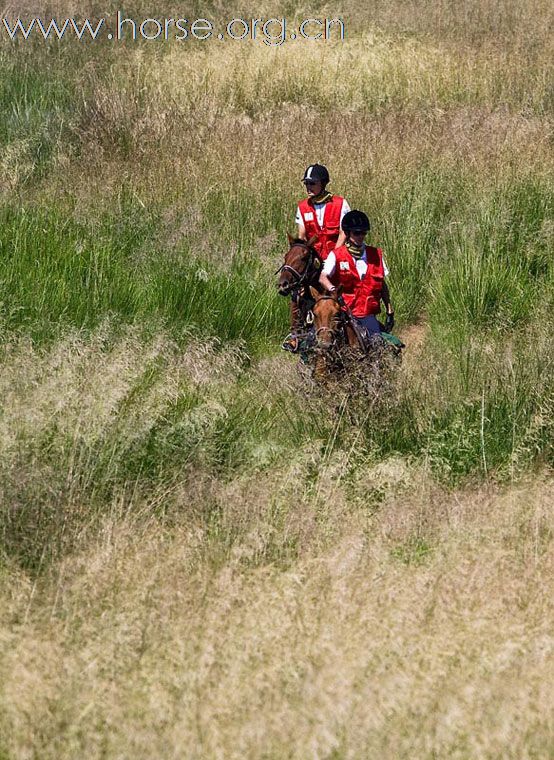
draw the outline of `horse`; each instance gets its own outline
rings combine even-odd
[[[285,255],[284,263],[275,273],[280,275],[277,287],[280,295],[285,296],[292,295],[300,289],[312,286],[317,288],[322,264],[322,260],[313,245],[317,240],[316,235],[307,241],[298,238],[294,238],[288,233],[289,249]]]
[[[309,291],[313,288],[317,292],[321,292],[322,288],[319,283],[319,278],[323,261],[314,247],[317,237],[313,237],[306,241],[298,238],[294,238],[288,233],[289,249],[285,255],[284,264],[274,273],[280,275],[277,286],[279,294],[283,296],[291,296],[291,319],[293,326],[293,337],[300,337],[294,327],[300,327],[304,334],[308,334],[310,327],[309,321],[313,299]]]
[[[312,316],[315,339],[314,349],[316,356],[314,375],[317,379],[322,379],[330,370],[339,368],[342,364],[340,357],[340,349],[347,346],[361,357],[367,353],[367,340],[353,318],[343,311],[341,304],[341,285],[339,288],[331,293],[320,293],[315,288],[310,289],[314,304],[312,308]]]
[[[341,386],[351,388],[352,392],[361,389],[377,395],[390,382],[391,370],[401,362],[401,350],[405,346],[399,339],[386,333],[378,334],[368,334],[347,309],[343,308],[340,285],[335,292],[323,294],[312,288],[311,294],[314,301],[312,309],[312,324],[315,338],[313,348],[315,359],[313,370],[313,377],[320,382],[329,379],[331,375],[341,376]]]

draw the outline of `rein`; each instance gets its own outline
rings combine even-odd
[[[330,343],[324,346],[319,344],[318,350],[328,350],[335,347],[336,345],[341,328],[344,329],[344,320],[341,311],[332,318],[336,326],[335,327],[321,326],[315,330],[316,340],[320,333],[324,333],[326,332],[330,333],[332,339]],[[335,300],[332,295],[325,294],[318,300]]]
[[[316,339],[320,333],[329,332],[333,338],[329,344],[319,344],[318,350],[325,351],[337,348],[341,334],[345,345],[348,345],[347,330],[349,324],[356,336],[358,343],[364,354],[367,354],[368,348],[360,332],[360,328],[356,324],[356,322],[349,311],[345,312],[341,310],[333,319],[335,327],[322,326],[315,330]],[[332,295],[324,294],[318,300],[334,300]]]
[[[313,274],[312,270],[314,259],[318,257],[313,248],[309,247],[306,243],[298,242],[292,247],[301,247],[308,251],[309,257],[303,272],[300,272],[286,262],[276,270],[275,275],[276,275],[282,272],[290,272],[295,279],[295,281],[291,289],[299,289]]]

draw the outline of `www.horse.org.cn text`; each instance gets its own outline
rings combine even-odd
[[[88,19],[80,21],[72,17],[63,19],[34,17],[25,19],[4,17],[0,26],[0,36],[14,40],[27,40],[32,37],[46,40],[55,39],[61,40],[71,38],[81,41],[92,41],[107,40],[116,42],[135,41],[168,41],[207,40],[260,41],[269,46],[278,46],[288,41],[326,41],[345,40],[345,26],[342,18],[311,18],[295,23],[284,18],[255,18],[250,19],[234,18],[222,25],[203,18],[192,20],[181,18],[148,18],[137,20],[118,11],[115,17],[103,17],[94,22]]]

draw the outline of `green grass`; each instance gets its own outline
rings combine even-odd
[[[112,314],[125,321],[147,320],[154,316],[173,326],[195,326],[205,334],[215,334],[224,339],[271,340],[286,328],[286,305],[276,294],[273,267],[286,248],[280,237],[273,240],[269,256],[258,252],[258,241],[283,224],[283,208],[272,185],[254,195],[240,190],[214,191],[206,198],[200,229],[184,233],[176,248],[166,249],[163,238],[162,208],[144,208],[130,191],[123,190],[115,211],[81,224],[65,209],[4,206],[0,213],[0,278],[3,284],[3,315],[7,329],[26,327],[36,332],[53,324],[90,328]],[[504,187],[471,191],[465,175],[429,171],[410,178],[381,210],[375,241],[384,247],[391,270],[390,284],[399,319],[406,324],[429,314],[435,327],[456,326],[457,340],[464,342],[475,329],[526,329],[551,301],[553,268],[548,231],[552,216],[550,185],[545,181],[514,178]]]
[[[85,341],[110,324],[105,350],[110,352],[129,325],[140,330],[146,341],[160,329],[171,336],[186,353],[191,340],[201,342],[212,336],[245,346],[244,375],[229,395],[180,389],[173,403],[140,436],[128,438],[128,413],[133,419],[160,370],[148,364],[117,412],[118,423],[104,437],[72,447],[58,431],[55,420],[23,455],[43,464],[59,484],[63,498],[67,455],[82,464],[77,486],[84,499],[102,505],[130,483],[173,482],[183,466],[205,468],[219,478],[254,467],[270,467],[293,456],[296,448],[310,441],[325,450],[332,440],[333,450],[349,449],[353,429],[358,431],[358,448],[378,459],[399,455],[428,462],[436,477],[454,485],[469,476],[511,477],[538,462],[552,463],[552,320],[547,307],[552,301],[552,271],[548,232],[551,216],[551,197],[546,180],[525,176],[478,188],[465,173],[431,167],[407,178],[397,192],[383,199],[375,240],[380,232],[391,270],[391,290],[401,326],[427,318],[431,328],[419,371],[392,390],[372,413],[364,398],[354,399],[352,414],[337,419],[341,395],[327,408],[316,397],[307,404],[304,392],[274,385],[268,393],[263,386],[272,379],[250,378],[251,360],[274,354],[288,323],[287,302],[276,294],[274,268],[284,249],[279,239],[270,235],[282,223],[283,207],[272,184],[252,193],[242,188],[211,189],[197,225],[168,246],[164,207],[143,205],[129,187],[120,191],[114,209],[80,222],[71,208],[3,205],[0,222],[0,280],[2,284],[2,322],[4,335],[30,335],[37,347],[51,345],[68,331],[79,330]],[[221,405],[223,412],[200,424],[206,402]],[[30,499],[27,486],[13,495],[18,504]],[[35,503],[49,505],[51,484]],[[269,236],[269,246],[259,250],[259,241]]]
[[[118,214],[90,224],[78,224],[62,211],[4,208],[0,220],[0,279],[3,285],[2,316],[6,330],[28,331],[37,340],[58,334],[60,327],[93,328],[110,316],[127,323],[146,324],[151,319],[173,328],[176,336],[194,326],[203,335],[217,335],[225,340],[243,339],[249,343],[276,337],[285,327],[286,303],[276,295],[274,279],[258,261],[241,253],[227,254],[224,268],[184,250],[172,256],[155,247],[155,232],[159,218],[155,213],[147,214],[136,204],[132,209],[127,202]]]
[[[1,167],[5,186],[0,203],[0,328],[5,366],[10,366],[12,344],[30,339],[35,365],[52,374],[51,353],[75,338],[80,349],[66,348],[60,366],[93,347],[99,364],[121,361],[116,351],[132,330],[137,341],[128,352],[133,361],[160,336],[173,342],[166,353],[144,361],[100,431],[80,430],[80,413],[68,412],[73,429],[53,401],[43,424],[19,431],[17,444],[6,450],[4,547],[28,566],[38,567],[45,549],[57,557],[77,537],[82,513],[73,511],[76,498],[101,517],[106,502],[139,488],[147,492],[179,482],[190,469],[224,481],[236,474],[276,469],[310,446],[318,463],[349,452],[342,477],[350,479],[365,462],[400,457],[426,463],[433,475],[451,486],[472,478],[512,478],[541,463],[552,464],[552,310],[554,303],[552,248],[552,176],[547,163],[532,162],[535,141],[547,139],[550,102],[544,50],[528,50],[517,71],[494,46],[476,44],[474,55],[424,33],[407,10],[405,34],[377,31],[372,40],[354,36],[350,45],[314,49],[306,59],[291,49],[225,48],[225,66],[214,65],[208,49],[195,46],[185,58],[177,48],[113,48],[72,45],[20,46],[0,55],[0,140],[6,155]],[[276,360],[280,339],[288,330],[288,302],[277,295],[275,270],[282,261],[299,191],[297,168],[315,156],[332,155],[334,186],[371,215],[373,243],[384,248],[391,271],[390,285],[400,330],[421,322],[429,330],[414,364],[372,409],[364,397],[351,399],[347,414],[341,387],[332,398],[313,396],[286,374],[287,360]],[[242,355],[225,384],[201,389],[185,381],[172,386],[178,355],[186,357],[216,336],[220,342],[210,358],[215,364],[231,347]],[[141,425],[147,400],[171,386],[172,395]],[[59,537],[59,502],[73,528]],[[307,482],[319,482],[319,463],[301,473]],[[310,86],[316,101],[311,111],[304,106]],[[321,66],[332,73],[332,85],[320,78]],[[56,401],[64,408],[66,389],[61,386]],[[22,405],[36,403],[21,390]]]

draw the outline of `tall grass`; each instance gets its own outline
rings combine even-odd
[[[89,550],[69,557],[35,587],[14,570],[4,571],[1,584],[3,614],[1,703],[2,749],[7,758],[34,753],[46,758],[121,756],[240,757],[473,757],[548,758],[552,745],[550,685],[552,601],[544,591],[552,576],[552,481],[528,481],[507,494],[493,489],[446,493],[432,486],[427,475],[396,460],[362,466],[351,483],[339,483],[339,458],[319,460],[307,449],[287,466],[266,476],[240,477],[218,485],[198,477],[188,489],[159,497],[174,500],[176,518],[164,524],[153,518],[149,501],[113,502]],[[307,484],[297,476],[317,462],[321,479]],[[200,524],[195,515],[211,510],[211,525]]]
[[[341,480],[348,481],[367,462],[375,463],[400,456],[425,466],[430,476],[451,486],[463,484],[469,475],[509,481],[522,476],[530,466],[554,464],[552,416],[554,398],[552,337],[548,332],[512,337],[508,346],[502,336],[457,347],[447,337],[428,348],[415,367],[407,367],[375,400],[361,394],[348,397],[340,384],[322,395],[306,387],[306,381],[285,358],[258,359],[254,364],[244,349],[192,339],[179,346],[160,330],[148,338],[142,328],[115,329],[107,323],[91,334],[74,333],[46,348],[34,348],[26,337],[5,348],[2,379],[4,402],[1,418],[2,484],[1,526],[3,551],[25,567],[34,568],[59,557],[82,540],[82,531],[93,532],[105,520],[107,505],[120,500],[131,508],[139,494],[168,494],[153,498],[161,517],[167,512],[173,490],[195,489],[195,478],[209,477],[218,483],[242,474],[269,473],[294,462],[308,449],[316,459],[295,476],[305,485],[320,479],[320,463],[337,461]],[[204,518],[212,525],[208,504]]]
[[[147,324],[150,319],[172,326],[176,335],[194,325],[201,333],[220,336],[223,340],[243,338],[251,342],[258,338],[276,337],[284,322],[285,304],[277,297],[274,284],[267,271],[253,257],[247,258],[238,252],[222,251],[223,267],[184,251],[179,255],[167,255],[156,247],[147,251],[150,237],[159,218],[156,214],[137,216],[136,211],[126,203],[119,216],[101,220],[92,225],[77,224],[59,212],[19,211],[9,207],[3,210],[1,246],[4,289],[3,319],[6,330],[21,329],[29,331],[37,338],[58,334],[60,326],[86,328],[94,327],[110,316],[126,322]]]
[[[95,325],[111,314],[131,322],[157,315],[174,325],[195,326],[224,338],[276,337],[286,324],[284,305],[275,292],[274,271],[286,249],[284,235],[275,235],[276,227],[288,227],[281,204],[276,203],[276,190],[271,182],[254,193],[234,188],[211,192],[193,224],[184,223],[176,239],[172,227],[176,220],[159,206],[146,207],[128,188],[120,194],[117,207],[82,224],[66,209],[21,209],[5,206],[2,213],[0,270],[4,288],[4,319],[8,328],[26,324],[36,329],[54,322],[78,327]],[[391,285],[400,318],[407,322],[429,313],[435,326],[465,323],[472,329],[491,326],[524,328],[540,317],[551,296],[552,270],[551,252],[552,199],[550,178],[505,176],[501,183],[479,189],[470,173],[428,166],[406,175],[394,193],[379,201],[374,241],[384,247],[391,270]]]
[[[237,44],[7,45],[0,50],[0,633],[0,757],[50,757],[547,758],[553,754],[549,681],[552,565],[551,468],[554,463],[552,57],[552,7],[542,0],[376,3],[367,8],[344,0],[347,39],[341,44]],[[330,165],[333,187],[372,219],[371,241],[385,250],[399,329],[407,344],[403,362],[375,394],[353,393],[347,383],[316,390],[293,359],[277,348],[288,327],[287,302],[276,294],[275,279],[293,223],[303,167],[317,159]],[[252,7],[253,16],[282,14],[297,19],[324,11],[284,3]],[[217,3],[189,4],[190,16],[229,14]],[[111,9],[92,2],[79,8],[91,17]],[[130,13],[151,14],[138,3]]]

